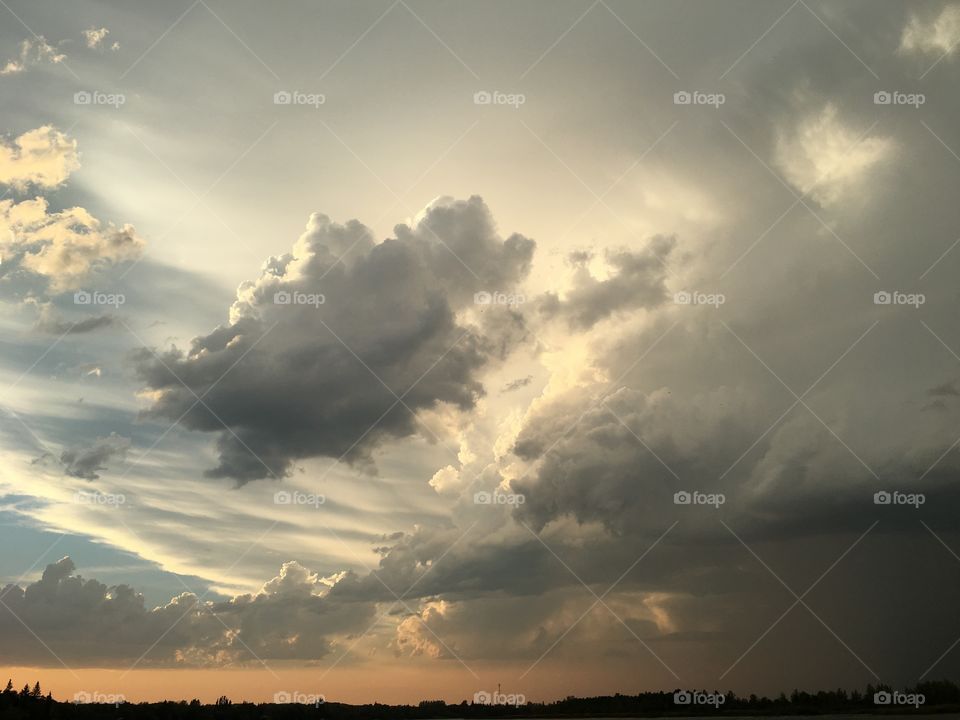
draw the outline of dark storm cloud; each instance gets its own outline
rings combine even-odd
[[[729,72],[726,104],[719,118],[687,112],[681,122],[696,124],[698,142],[676,148],[669,165],[676,174],[693,179],[731,213],[721,230],[677,237],[668,282],[671,291],[721,288],[727,303],[719,309],[679,308],[661,300],[649,322],[629,314],[598,343],[592,362],[613,384],[588,384],[541,402],[528,416],[513,449],[530,467],[512,486],[528,499],[516,514],[539,527],[562,518],[598,522],[615,532],[645,532],[677,488],[726,492],[729,510],[763,534],[848,530],[872,515],[871,492],[889,487],[927,493],[936,513],[956,508],[956,410],[952,408],[955,383],[933,383],[956,373],[955,273],[958,256],[949,251],[960,212],[947,191],[960,179],[960,164],[944,146],[960,148],[960,133],[938,113],[957,110],[955,50],[920,83],[917,79],[939,55],[916,57],[955,32],[956,5],[932,4],[913,12],[901,3],[855,3],[825,20],[838,34],[855,39],[845,47],[809,14],[790,12],[777,32]],[[906,313],[873,303],[873,294],[888,287],[925,293],[925,305]],[[873,93],[884,88],[926,92],[925,109],[876,105]],[[796,397],[810,387],[812,392],[786,413]],[[583,252],[573,259],[583,267],[591,258]],[[791,209],[792,193],[808,193]],[[905,31],[910,41],[898,52]],[[644,354],[663,336],[652,355]]]
[[[158,398],[147,414],[175,419],[184,414],[183,423],[193,429],[219,433],[220,464],[207,474],[244,481],[286,474],[293,459],[324,455],[369,464],[371,451],[385,438],[409,436],[419,430],[413,412],[445,403],[467,410],[484,391],[477,374],[498,348],[474,328],[458,324],[456,313],[472,305],[475,292],[513,288],[528,272],[535,243],[517,234],[501,241],[484,202],[477,196],[467,201],[444,201],[431,208],[415,227],[396,226],[396,237],[376,244],[369,230],[355,220],[342,226],[316,214],[290,254],[269,259],[259,280],[242,284],[231,312],[231,323],[193,341],[188,353],[173,348],[158,358],[146,349],[135,354],[136,371]]]
[[[694,490],[725,495],[724,513],[759,537],[774,538],[810,532],[847,532],[886,509],[874,505],[874,492],[895,490],[926,495],[928,517],[946,518],[960,507],[956,483],[960,462],[953,452],[956,434],[941,416],[924,412],[913,387],[882,394],[864,393],[861,366],[849,358],[869,359],[871,376],[896,377],[903,356],[881,351],[892,338],[868,335],[822,384],[800,404],[749,354],[735,337],[721,326],[722,334],[677,329],[665,337],[662,346],[612,386],[599,384],[577,387],[540,405],[528,418],[513,448],[530,469],[510,485],[527,500],[515,510],[518,518],[538,529],[564,517],[599,523],[615,534],[649,534],[667,513],[674,513],[673,493]],[[606,349],[597,366],[616,379],[665,329],[666,321]],[[695,537],[705,532],[720,533],[724,530],[703,514],[692,517],[678,533]],[[769,360],[779,371],[789,368],[790,349],[784,347],[779,357]],[[888,525],[910,525],[913,517],[902,513],[889,516]],[[841,343],[819,365],[826,366],[844,351]],[[916,376],[911,385],[922,387],[923,379]],[[850,419],[851,407],[862,413]]]
[[[112,433],[109,437],[99,438],[91,445],[71,448],[62,452],[60,460],[64,467],[64,471],[67,475],[88,480],[94,480],[100,477],[98,473],[106,469],[106,464],[111,458],[124,456],[131,444],[130,439]]]
[[[402,592],[407,605],[394,607],[399,621],[393,646],[396,654],[535,662],[545,651],[552,659],[574,662],[620,654],[661,683],[676,682],[657,659],[664,659],[685,682],[710,683],[737,664],[726,683],[733,687],[783,687],[782,663],[791,664],[791,682],[800,676],[807,685],[876,683],[875,672],[887,682],[911,682],[932,664],[960,631],[949,606],[960,593],[951,555],[930,532],[911,533],[892,508],[843,531],[798,525],[795,533],[770,540],[751,529],[735,511],[672,507],[658,507],[658,524],[650,536],[588,532],[579,536],[568,527],[541,534],[540,541],[525,529],[490,543],[490,527],[423,528],[398,542],[372,575],[333,590],[340,602],[376,599],[390,606]],[[921,515],[950,546],[956,542],[949,513]],[[806,600],[810,608],[797,604],[781,582],[800,594],[819,581]],[[955,671],[959,660],[947,657],[937,668],[937,678]],[[922,612],[923,622],[902,615],[904,605]],[[650,531],[655,523],[641,518]]]

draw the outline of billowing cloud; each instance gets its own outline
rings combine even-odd
[[[340,225],[316,213],[290,254],[269,259],[259,280],[241,284],[227,324],[204,337],[195,338],[188,353],[173,348],[158,359],[148,349],[135,354],[136,368],[156,400],[148,415],[176,419],[192,429],[219,432],[220,464],[207,474],[244,481],[285,474],[294,459],[321,455],[368,463],[373,449],[384,439],[410,436],[419,430],[415,413],[444,405],[468,411],[484,391],[477,374],[500,349],[479,328],[462,323],[457,315],[473,308],[474,292],[512,289],[528,272],[535,243],[519,234],[501,240],[481,198],[464,201],[443,200],[430,208],[413,228],[398,224],[395,237],[376,244],[369,230],[356,220]]]
[[[0,184],[12,185],[15,189],[22,190],[32,185],[42,188],[56,187],[66,181],[72,172],[80,167],[76,140],[70,138],[50,125],[28,131],[15,138],[0,140]]]
[[[113,433],[107,437],[98,438],[92,445],[74,447],[63,451],[60,457],[60,461],[64,466],[64,471],[67,475],[88,480],[94,480],[100,477],[99,473],[106,469],[106,463],[114,457],[123,457],[131,444],[130,439]]]
[[[35,277],[42,281],[42,290],[53,294],[79,289],[99,273],[116,264],[137,259],[145,244],[130,224],[118,228],[112,224],[105,225],[81,206],[50,213],[46,199],[40,197],[19,202],[8,199],[0,201],[0,246],[3,250],[3,279],[9,283],[30,280],[24,274]]]
[[[428,483],[439,493],[445,493],[460,489],[460,476],[458,470],[451,465],[447,465],[436,472]]]
[[[373,616],[373,604],[360,602],[344,604],[328,597],[332,586],[353,581],[348,574],[325,580],[292,561],[284,564],[278,577],[268,581],[258,593],[237,596],[225,602],[206,601],[188,590],[153,610],[145,606],[143,596],[127,585],[110,586],[75,574],[74,562],[67,557],[47,566],[40,580],[26,586],[8,585],[0,591],[0,629],[5,639],[0,657],[6,663],[26,662],[45,666],[63,661],[75,666],[95,666],[103,662],[140,662],[149,666],[220,666],[275,659],[320,659],[329,653],[332,639],[363,630]],[[44,637],[44,644],[38,643],[27,627]]]
[[[23,40],[20,45],[20,50],[17,57],[9,60],[0,70],[0,75],[9,75],[19,73],[34,65],[47,64],[57,64],[63,62],[67,56],[53,46],[49,44],[43,36],[37,36],[33,38],[28,38]]]

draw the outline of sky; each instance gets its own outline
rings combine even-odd
[[[960,537],[955,520],[960,504],[960,324],[958,320],[960,137],[960,3],[937,1],[583,0],[447,3],[434,0],[141,2],[0,0],[0,663],[17,684],[39,680],[59,698],[98,692],[142,699],[268,700],[287,694],[350,702],[462,701],[499,688],[530,700],[690,687],[760,693],[915,682],[960,676]]]

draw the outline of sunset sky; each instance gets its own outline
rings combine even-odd
[[[689,686],[764,693],[960,677],[960,289],[960,2],[866,0],[565,0],[75,1],[0,0],[0,666],[19,685],[37,680],[62,700],[80,691],[124,694],[127,699],[271,700],[278,693],[316,693],[338,702],[460,700],[501,687],[532,700]]]

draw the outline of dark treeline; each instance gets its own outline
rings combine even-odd
[[[755,696],[741,697],[731,692],[692,691],[690,704],[678,704],[676,691],[580,698],[574,697],[547,703],[530,702],[516,706],[467,702],[449,704],[443,701],[423,701],[416,705],[319,703],[314,705],[234,702],[224,696],[211,705],[202,704],[199,700],[145,703],[111,702],[80,702],[54,699],[50,693],[43,694],[39,681],[18,691],[10,680],[0,696],[0,717],[5,720],[114,718],[128,720],[199,720],[209,718],[216,720],[296,720],[300,718],[321,718],[333,720],[428,720],[436,718],[597,718],[653,716],[872,714],[960,712],[960,687],[949,680],[924,682],[899,691],[899,700],[877,702],[886,693],[896,696],[894,687],[868,685],[863,692],[839,690],[810,693],[796,690],[773,698]],[[705,697],[713,698],[712,704],[703,702]],[[909,696],[911,704],[903,702]]]

